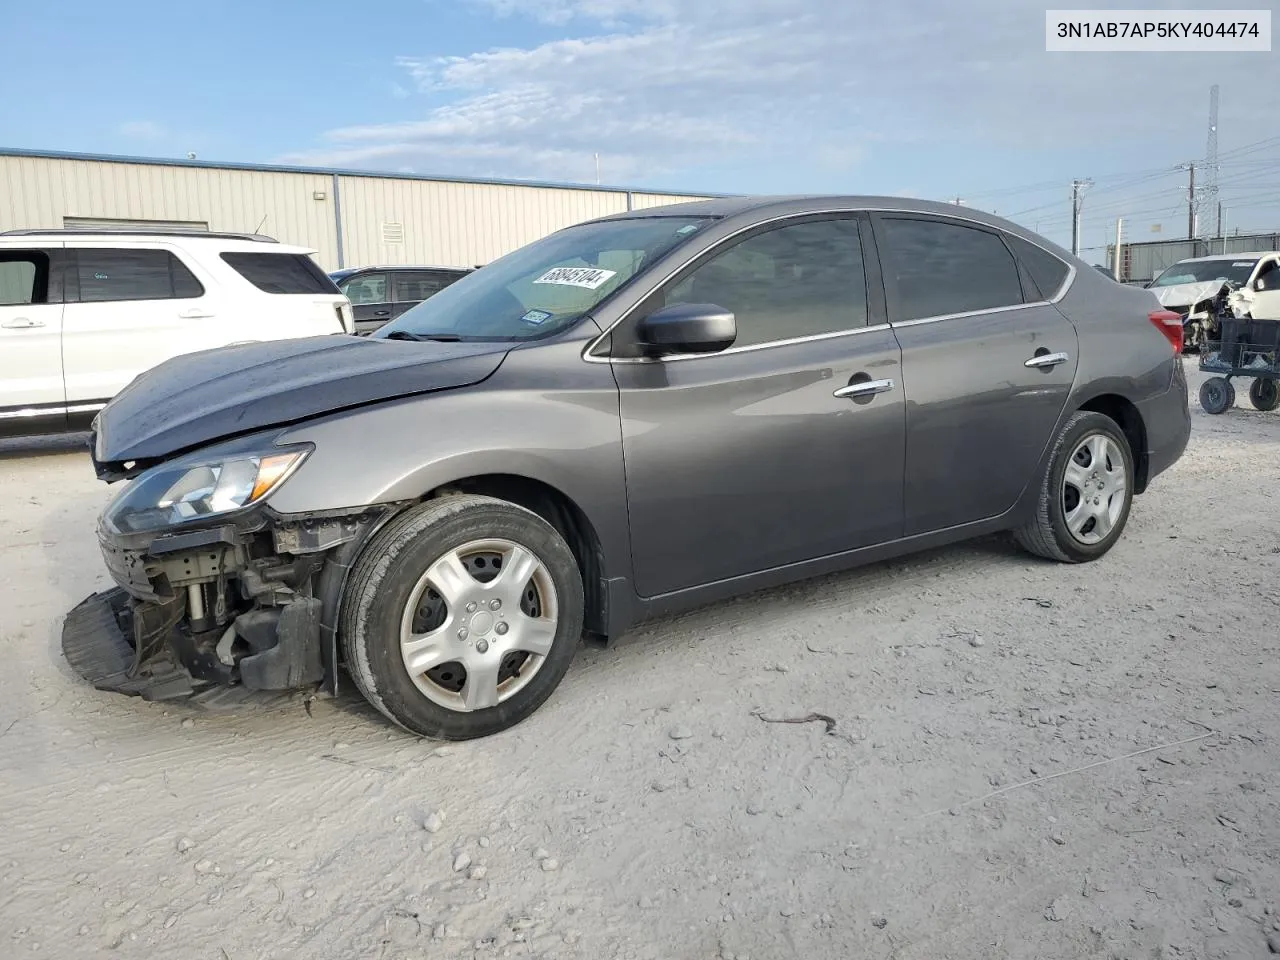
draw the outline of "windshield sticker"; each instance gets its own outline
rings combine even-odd
[[[679,236],[683,236],[695,231],[699,228],[697,224],[688,224],[678,229],[675,233]]]
[[[537,284],[551,284],[572,286],[595,290],[616,275],[616,271],[596,268],[578,267],[559,267],[549,270],[533,282]]]
[[[529,311],[521,317],[522,321],[535,325],[539,325],[552,317],[551,313],[544,311],[535,309]]]

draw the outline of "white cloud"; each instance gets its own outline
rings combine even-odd
[[[159,124],[153,121],[141,120],[139,121],[131,121],[123,123],[117,128],[117,132],[120,136],[136,140],[154,141],[162,139],[167,135],[167,131]]]
[[[783,168],[801,189],[807,177],[854,179],[870,158],[885,150],[908,151],[917,163],[945,167],[956,144],[998,151],[1073,149],[1122,141],[1151,143],[1154,164],[1202,145],[1208,83],[1219,82],[1242,98],[1280,78],[1275,61],[1266,55],[1047,54],[1044,50],[1044,11],[1021,0],[979,0],[962,6],[934,0],[898,0],[891,4],[808,4],[783,0],[471,0],[492,14],[562,26],[580,35],[525,48],[511,47],[438,58],[402,58],[398,64],[419,90],[441,106],[405,122],[346,127],[326,133],[323,146],[288,157],[295,161],[501,175],[594,180],[593,153],[599,152],[605,181],[684,184],[701,169]],[[1250,125],[1280,121],[1274,98],[1251,96]]]

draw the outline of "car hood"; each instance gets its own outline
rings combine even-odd
[[[1203,300],[1211,298],[1216,295],[1223,285],[1223,280],[1170,285],[1165,287],[1151,288],[1156,295],[1161,305],[1170,307],[1177,306],[1191,306]]]
[[[341,334],[224,347],[174,357],[138,376],[106,405],[94,422],[93,457],[100,476],[123,476],[123,464],[154,462],[217,440],[369,403],[475,384],[494,373],[511,347],[510,343],[449,343],[375,339]]]

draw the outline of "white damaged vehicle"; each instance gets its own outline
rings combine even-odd
[[[1184,342],[1188,349],[1198,349],[1209,336],[1214,318],[1214,302],[1228,283],[1242,290],[1251,290],[1259,277],[1276,269],[1280,259],[1280,251],[1227,254],[1185,259],[1167,268],[1148,285],[1163,307],[1182,315],[1184,327]]]

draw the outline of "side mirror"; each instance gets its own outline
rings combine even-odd
[[[701,354],[718,352],[731,346],[736,338],[736,321],[733,313],[714,304],[694,304],[680,303],[661,308],[640,321],[637,330],[638,339],[654,353],[672,353]]]
[[[1254,291],[1261,292],[1267,290],[1269,286],[1267,276],[1263,275],[1255,279],[1251,285],[1251,286]]]

